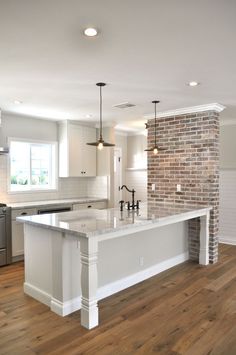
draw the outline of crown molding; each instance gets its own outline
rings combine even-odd
[[[217,103],[210,103],[212,104],[208,104],[195,106],[177,109],[175,110],[170,110],[161,112],[157,112],[157,117],[165,117],[181,115],[194,113],[198,112],[211,111],[222,112],[225,108],[226,107],[222,105]],[[147,119],[153,118],[153,114],[147,114],[149,115],[145,115],[144,118]]]

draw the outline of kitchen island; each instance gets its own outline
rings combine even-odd
[[[105,253],[100,252],[103,243],[115,240],[122,240],[125,260],[125,253],[130,260],[135,252],[135,244],[143,243],[143,250],[150,245],[152,252],[165,254],[165,249],[178,248],[186,234],[185,224],[188,220],[200,217],[200,242],[199,263],[206,266],[209,262],[209,219],[210,207],[149,203],[141,206],[140,210],[128,211],[121,211],[117,208],[102,210],[86,210],[22,217],[16,218],[24,224],[25,252],[25,278],[24,289],[25,293],[50,306],[51,310],[63,316],[81,308],[81,325],[89,329],[98,325],[98,300],[132,285],[187,259],[178,258],[178,255],[168,261],[162,260],[158,268],[147,269],[140,273],[135,274],[132,280],[125,278],[126,282],[116,282],[98,290],[98,275],[107,272],[113,268],[112,260],[119,252],[115,244],[111,244]],[[97,269],[97,265],[100,257],[105,259],[108,253],[111,259]],[[173,225],[171,236],[167,235],[163,229],[163,227]],[[128,248],[128,241],[133,243],[133,249]],[[120,254],[120,267],[125,262]]]

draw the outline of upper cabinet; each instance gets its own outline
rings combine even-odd
[[[89,146],[85,143],[96,141],[96,128],[88,127],[69,122],[70,121],[64,121],[59,123],[59,177],[91,177],[96,176],[96,148],[92,146]]]

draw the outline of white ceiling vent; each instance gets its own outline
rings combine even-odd
[[[123,102],[125,103],[121,103],[113,106],[114,107],[122,109],[128,108],[136,106],[136,105],[133,104],[128,102]]]

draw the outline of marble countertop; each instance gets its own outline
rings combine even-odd
[[[97,202],[103,201],[107,201],[107,198],[89,197],[80,197],[82,198],[64,199],[57,199],[47,200],[37,201],[23,202],[11,203],[7,203],[7,206],[11,207],[12,209],[16,209],[34,207],[38,207],[52,205],[59,205],[68,204]]]
[[[36,226],[59,231],[75,235],[89,238],[94,236],[107,234],[108,233],[120,232],[129,230],[129,233],[133,233],[131,229],[135,231],[141,227],[141,229],[153,228],[156,226],[164,225],[178,222],[205,215],[210,211],[211,207],[197,206],[191,206],[176,204],[177,205],[162,203],[151,203],[147,204],[141,204],[139,211],[132,211],[124,210],[122,213],[119,208],[115,208],[100,210],[95,209],[74,211],[61,213],[47,214],[21,217],[17,217],[18,221]]]

